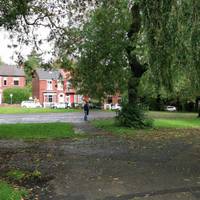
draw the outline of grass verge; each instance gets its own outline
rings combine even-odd
[[[37,123],[35,124],[4,124],[0,125],[0,139],[45,139],[64,138],[74,138],[79,137],[82,135],[74,133],[73,127],[71,124],[65,123]]]
[[[196,118],[176,118],[168,119],[170,118],[165,119],[159,118],[161,119],[154,119],[154,128],[151,129],[137,130],[133,128],[119,127],[114,123],[114,119],[98,120],[92,121],[91,123],[96,127],[115,134],[116,135],[123,135],[127,136],[131,135],[132,136],[138,133],[154,132],[158,132],[154,130],[159,130],[174,129],[192,129],[197,128],[195,129],[200,129],[200,119]],[[181,131],[176,131],[179,132]]]
[[[73,112],[77,112],[81,110],[77,109],[58,109],[42,108],[29,108],[13,107],[0,107],[0,114],[21,114],[42,113],[58,113]]]
[[[25,189],[21,188],[16,188],[3,181],[0,181],[0,199],[3,200],[21,200],[28,195],[28,193]]]
[[[156,119],[154,120],[154,124],[155,128],[200,128],[200,119],[196,118],[192,119]]]

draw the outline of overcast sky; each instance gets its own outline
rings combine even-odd
[[[15,61],[17,56],[14,54],[15,50],[15,49],[8,48],[8,45],[11,45],[12,43],[9,38],[9,34],[6,31],[0,30],[0,56],[3,62],[7,63],[8,64],[15,64]],[[19,50],[24,56],[30,53],[31,49],[30,48],[26,48],[26,50],[24,46],[24,49],[21,49],[17,48],[17,50]]]
[[[0,56],[2,61],[7,64],[16,64],[17,58],[17,54],[14,52],[18,52],[19,53],[26,59],[27,57],[31,52],[33,48],[33,46],[25,46],[27,45],[20,46],[16,48],[9,48],[8,45],[12,45],[12,41],[9,38],[9,33],[6,31],[2,29],[0,29]],[[42,44],[44,45],[40,46],[41,49],[44,54],[43,57],[44,61],[46,61],[46,62],[52,58],[52,55],[47,53],[51,48],[50,44],[44,42],[46,40],[43,40],[44,43]],[[41,30],[39,32],[41,37],[44,38],[47,36],[47,32],[49,31]],[[41,53],[40,51],[39,53]]]

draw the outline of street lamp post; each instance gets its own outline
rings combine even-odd
[[[10,95],[10,102],[12,105],[13,96],[12,92]]]

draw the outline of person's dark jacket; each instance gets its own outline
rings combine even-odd
[[[86,112],[88,116],[89,114],[89,106],[87,102],[86,105],[85,103],[83,108],[85,113]]]

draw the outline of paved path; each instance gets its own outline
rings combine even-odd
[[[61,140],[24,141],[6,141],[0,140],[0,176],[13,169],[19,169],[27,171],[32,171],[37,169],[42,173],[43,179],[42,184],[35,183],[33,190],[39,196],[28,199],[33,200],[37,199],[42,200],[200,200],[200,183],[199,138],[198,133],[192,140],[176,138],[164,141],[159,139],[148,142],[142,139],[130,140],[123,138],[110,135],[101,134],[101,132],[92,127],[87,123],[74,124],[79,129],[90,134],[90,137],[77,140],[73,140],[65,139]],[[96,133],[99,135],[91,136]]]
[[[37,199],[42,200],[200,200],[200,142],[199,130],[192,129],[191,136],[189,134],[181,138],[177,137],[163,140],[162,137],[150,138],[143,137],[130,140],[125,138],[112,136],[93,127],[88,123],[82,123],[82,113],[60,113],[58,114],[11,115],[0,115],[0,119],[6,120],[3,123],[32,122],[44,122],[55,121],[74,122],[75,129],[80,132],[89,134],[88,138],[77,139],[73,140],[69,139],[33,141],[0,140],[0,179],[8,170],[17,169],[28,171],[39,170],[42,174],[42,183],[35,183],[33,190],[38,196],[30,197],[29,200],[33,200]],[[114,113],[95,112],[90,114],[90,119],[99,118],[112,117]]]
[[[65,122],[78,123],[83,122],[83,113],[81,112],[72,112],[70,113],[52,113],[32,114],[0,114],[0,124],[22,123],[37,123],[56,122]],[[89,116],[89,120],[96,119],[106,118],[110,118],[115,116],[115,112],[91,111]]]

